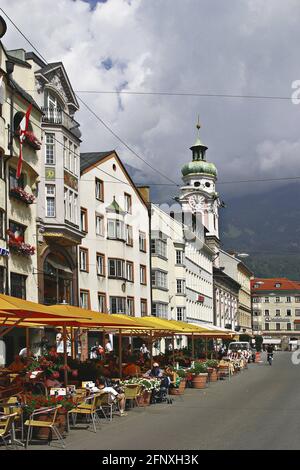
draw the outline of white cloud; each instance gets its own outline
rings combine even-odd
[[[63,60],[75,90],[115,90],[126,85],[128,90],[273,95],[289,96],[292,82],[300,77],[297,43],[300,39],[299,20],[299,2],[295,0],[273,0],[269,3],[262,0],[234,0],[227,2],[220,0],[131,0],[109,0],[91,9],[88,3],[80,0],[2,0],[1,5],[49,61]],[[198,114],[203,125],[202,138],[209,148],[207,157],[218,166],[220,181],[290,175],[290,167],[298,169],[297,157],[298,147],[298,120],[299,108],[290,102],[215,98],[145,96],[100,94],[90,95],[79,95],[118,133],[139,153],[153,165],[174,179],[179,180],[181,165],[190,158],[189,148],[195,137],[194,125]],[[82,124],[84,150],[104,150],[117,147],[119,155],[146,172],[148,181],[157,181],[158,176],[134,157],[82,108],[77,118]],[[32,49],[8,22],[8,33],[3,40],[8,48],[22,47]],[[253,191],[253,186],[235,186],[234,191]],[[234,190],[226,185],[218,188],[227,194]],[[111,59],[112,66],[108,71],[101,63]]]

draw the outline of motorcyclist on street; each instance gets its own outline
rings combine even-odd
[[[273,359],[273,355],[274,349],[273,347],[270,343],[267,347],[266,351],[267,353],[267,361],[269,361],[269,358],[272,357]]]

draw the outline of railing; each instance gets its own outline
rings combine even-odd
[[[66,113],[62,110],[55,108],[42,108],[42,110],[44,114],[42,117],[42,122],[52,124],[56,124],[61,125],[68,129],[69,131],[74,132],[76,129],[76,135],[80,134],[79,128],[80,124],[76,121],[68,114]]]

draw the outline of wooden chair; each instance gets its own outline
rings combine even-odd
[[[53,433],[54,433],[62,445],[63,448],[66,448],[62,437],[55,423],[58,410],[62,407],[59,404],[58,406],[49,408],[41,408],[35,411],[31,414],[29,419],[24,424],[28,427],[26,443],[26,448],[28,447],[28,443],[32,438],[32,434],[33,428],[47,428]],[[48,421],[39,421],[36,417],[40,415],[48,415],[50,418],[52,413],[53,415],[52,419]]]
[[[7,450],[8,446],[6,442],[6,439],[12,439],[12,427],[14,423],[15,418],[18,416],[16,412],[11,414],[4,414],[0,415],[0,437],[4,444]]]
[[[96,394],[86,398],[83,402],[80,403],[68,412],[67,420],[68,428],[70,428],[69,421],[69,417],[71,414],[74,428],[76,424],[76,419],[78,415],[85,416],[87,419],[90,418],[92,423],[94,432],[97,432],[96,426],[96,422],[100,425],[100,420],[97,414],[97,409],[96,407],[99,395],[100,394]]]

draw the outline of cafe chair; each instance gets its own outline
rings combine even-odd
[[[96,409],[97,413],[101,411],[104,416],[104,417],[110,421],[112,421],[113,413],[113,411],[120,411],[119,408],[118,400],[117,399],[113,400],[111,394],[108,392],[104,392],[99,395],[97,401],[96,405]],[[109,418],[107,415],[105,411],[106,410],[107,410],[109,414]]]
[[[143,386],[136,384],[129,384],[124,387],[124,390],[126,402],[127,405],[127,400],[133,407],[135,403],[138,407],[139,406],[138,399],[142,391]]]
[[[76,427],[76,420],[77,416],[85,416],[87,420],[90,419],[92,423],[93,429],[95,433],[97,432],[96,423],[100,425],[100,419],[97,414],[97,403],[99,395],[94,395],[87,397],[84,401],[80,403],[68,412],[67,422],[68,426],[68,429],[70,429],[69,418],[70,414],[72,416],[73,426]]]
[[[32,434],[33,428],[48,428],[51,432],[51,436],[55,433],[55,435],[61,444],[64,449],[65,445],[62,437],[56,425],[55,420],[56,422],[57,413],[61,405],[57,405],[59,406],[48,408],[41,408],[33,412],[28,420],[26,420],[24,424],[28,427],[26,443],[26,448],[28,447],[28,443],[32,440]],[[50,419],[51,415],[53,415],[49,421],[40,421],[36,418],[40,415],[48,415]],[[50,444],[50,439],[49,442]]]
[[[8,439],[12,440],[12,429],[14,422],[15,418],[17,417],[17,413],[14,413],[10,414],[0,414],[0,437],[5,446],[6,449],[8,449],[8,445],[7,444],[6,439]]]
[[[8,415],[14,413],[17,415],[14,424],[16,432],[18,430],[22,431],[21,432],[21,441],[25,440],[24,439],[23,413],[21,406],[17,406],[19,400],[16,396],[12,396],[7,399],[6,399],[5,403],[0,403],[0,407],[3,408],[4,415]],[[16,423],[19,423],[19,428],[16,428]],[[0,425],[1,427],[1,422]]]

